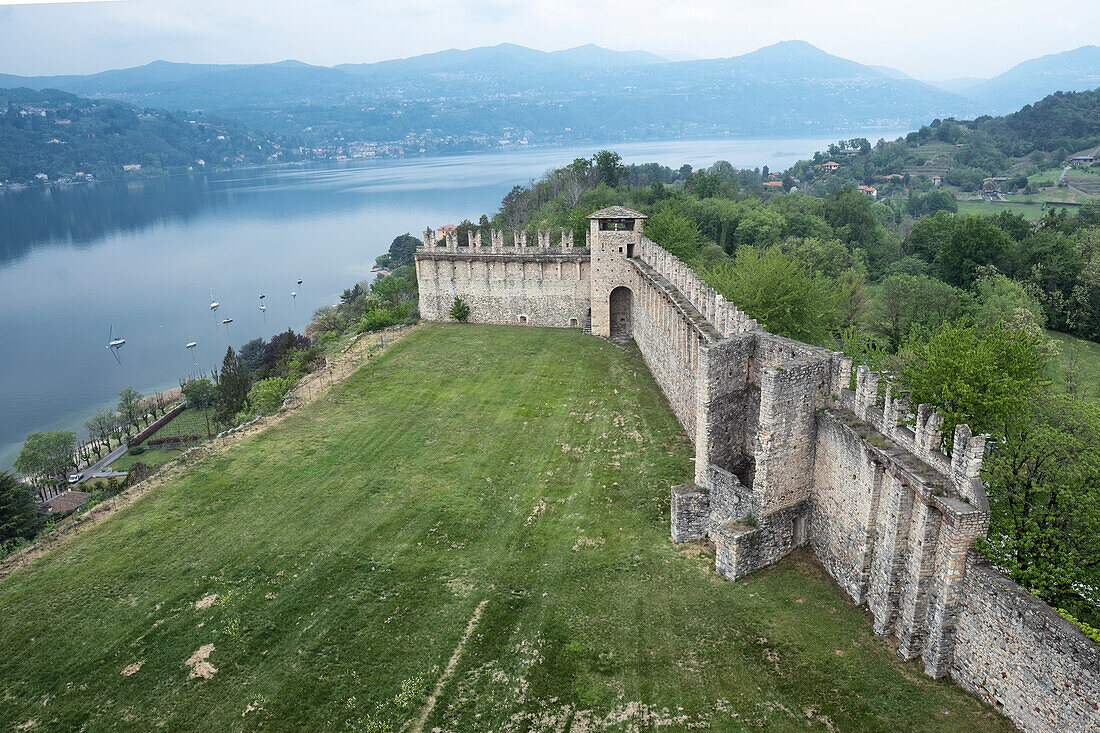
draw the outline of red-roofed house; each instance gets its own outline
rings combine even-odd
[[[765,187],[773,188],[776,187],[782,187],[782,181],[766,181],[761,184]]]
[[[930,180],[932,181],[933,185],[937,187],[941,186],[942,182],[941,176],[933,175]]]
[[[857,190],[874,199],[877,198],[877,191],[874,187],[863,185],[857,186]]]
[[[840,166],[840,164],[833,161],[822,164],[823,169],[830,171],[836,171]]]

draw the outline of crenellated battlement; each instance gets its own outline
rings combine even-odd
[[[642,236],[639,258],[675,286],[686,300],[706,319],[723,338],[759,329],[756,321],[730,303],[719,293],[708,285],[689,266],[655,243]]]
[[[554,251],[571,252],[575,250],[573,232],[565,229],[560,229],[560,236],[555,237],[554,232],[547,230],[539,230],[535,232],[535,246],[529,246],[527,230],[515,230],[509,234],[503,230],[488,229],[488,244],[485,243],[484,230],[480,228],[467,231],[465,242],[460,242],[457,231],[445,231],[443,238],[437,238],[435,231],[429,228],[424,231],[424,244],[416,251],[421,254],[437,254],[445,252],[468,254],[526,254],[536,251]]]

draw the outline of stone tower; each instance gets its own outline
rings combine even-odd
[[[636,282],[636,275],[628,260],[640,255],[643,222],[647,217],[642,213],[620,206],[613,206],[595,212],[586,218],[590,221],[589,244],[591,255],[591,328],[594,335],[604,337],[629,338],[632,334],[632,307],[637,294],[632,292],[631,285]]]

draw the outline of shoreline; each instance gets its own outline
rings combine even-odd
[[[670,143],[697,143],[739,141],[766,141],[770,140],[783,141],[816,139],[824,135],[879,132],[885,135],[903,136],[911,130],[904,128],[840,128],[816,131],[812,134],[799,134],[795,131],[765,135],[731,134],[708,137],[669,137],[626,139],[616,141],[582,140],[559,143],[521,144],[436,153],[391,154],[341,160],[330,158],[221,167],[205,167],[200,170],[155,173],[150,175],[122,176],[85,181],[9,182],[0,182],[0,195],[40,189],[59,189],[103,183],[151,181],[160,179],[241,171],[278,170],[295,167],[306,168],[315,167],[319,168],[356,167],[374,161],[417,160],[441,159],[471,155],[497,154],[521,151],[538,151],[567,150],[591,145],[597,148],[614,150],[615,146]]]

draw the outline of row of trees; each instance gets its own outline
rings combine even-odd
[[[84,422],[90,438],[86,441],[78,441],[74,432],[65,430],[36,431],[28,434],[13,467],[39,485],[52,486],[64,482],[71,469],[98,461],[130,437],[167,412],[171,404],[166,396],[159,392],[146,396],[130,386],[120,391],[118,404],[115,410],[105,408],[97,410]]]

